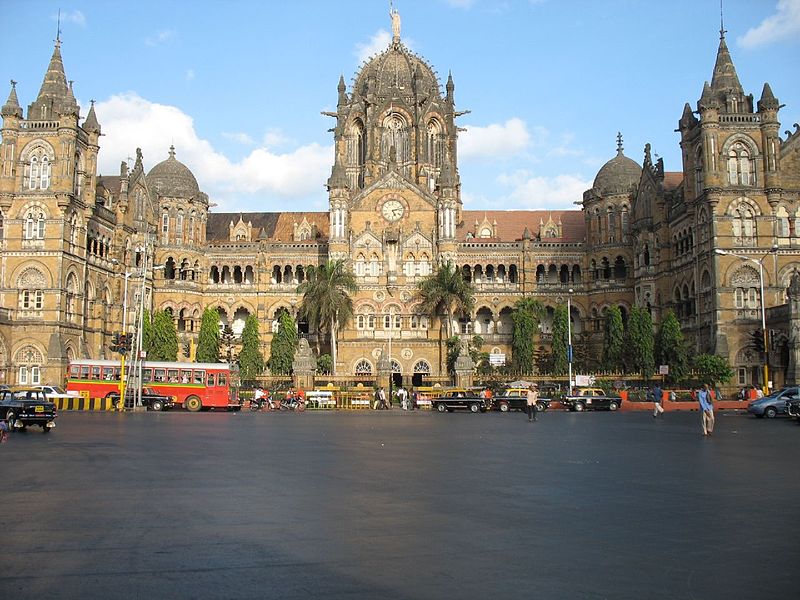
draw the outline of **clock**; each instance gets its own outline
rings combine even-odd
[[[403,217],[405,210],[403,205],[399,200],[393,199],[389,199],[382,205],[381,212],[382,216],[388,221],[393,222],[397,221]]]

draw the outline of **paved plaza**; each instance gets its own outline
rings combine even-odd
[[[0,449],[3,509],[0,513],[0,596],[4,598],[349,598],[435,599],[450,598],[649,598],[794,598],[800,569],[800,524],[797,518],[799,425],[787,420],[765,421],[738,414],[718,414],[714,438],[702,438],[698,413],[672,413],[655,420],[647,413],[544,413],[535,424],[521,414],[442,414],[395,411],[349,413],[61,413],[56,431],[15,433]]]

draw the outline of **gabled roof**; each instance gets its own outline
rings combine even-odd
[[[240,218],[246,223],[251,223],[253,228],[253,240],[264,239],[273,242],[294,242],[294,223],[301,224],[304,218],[319,231],[318,241],[326,241],[329,233],[329,212],[236,212],[234,213],[209,213],[206,228],[207,241],[212,242],[224,242],[229,240],[230,231],[229,227],[231,222],[238,223]]]
[[[496,238],[473,238],[468,241],[493,241],[512,242],[522,239],[524,230],[527,228],[533,237],[540,233],[540,226],[547,223],[551,218],[555,223],[561,222],[562,228],[562,238],[550,238],[546,241],[561,242],[582,242],[585,237],[585,220],[584,213],[579,210],[570,211],[566,210],[511,210],[479,211],[462,211],[463,224],[457,229],[457,237],[459,241],[465,241],[467,232],[475,234],[474,227],[475,221],[482,223],[485,217],[489,222],[496,223]]]
[[[683,172],[665,172],[664,175],[663,185],[665,191],[669,191],[673,190],[677,188],[682,184],[683,178]]]

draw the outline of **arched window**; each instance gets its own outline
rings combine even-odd
[[[30,164],[29,189],[32,190],[36,189],[39,182],[39,160],[37,156],[31,157]]]
[[[187,237],[189,244],[193,244],[195,237],[195,222],[196,212],[192,211],[189,217],[189,224],[187,233]]]
[[[738,208],[734,210],[732,228],[734,237],[738,242],[747,241],[752,241],[755,230],[755,216],[753,211],[747,204],[741,204]]]
[[[409,154],[408,131],[405,120],[399,113],[391,113],[383,122],[383,128],[381,154],[383,160],[389,160],[393,155],[396,162],[400,165],[409,159]]]
[[[413,372],[421,374],[431,374],[431,368],[430,364],[426,361],[421,359],[416,362],[413,367]]]
[[[44,362],[42,353],[32,346],[25,346],[18,351],[14,360],[18,366],[18,383],[22,385],[37,385],[41,384],[41,366]]]
[[[355,365],[354,370],[355,375],[372,375],[372,365],[368,360],[364,359],[360,359]]]
[[[50,167],[49,160],[47,156],[43,156],[41,161],[40,174],[40,189],[45,190],[49,188],[50,182]]]
[[[776,233],[777,237],[788,238],[790,235],[789,218],[788,213],[785,208],[781,206],[777,209],[776,218],[777,222]]]
[[[165,209],[162,214],[161,224],[162,238],[162,243],[169,243],[169,212]]]
[[[44,239],[45,229],[45,213],[40,209],[30,209],[25,217],[25,226],[24,237],[29,240]]]
[[[703,168],[704,170],[702,146],[698,146],[695,151],[694,174],[695,195],[698,196],[702,195],[704,187]]]
[[[746,145],[741,142],[735,142],[728,152],[728,165],[729,185],[736,185],[749,186],[755,184],[755,174],[752,166],[750,153]]]
[[[441,126],[437,120],[433,119],[428,123],[427,130],[427,152],[428,162],[434,167],[439,167],[442,165],[443,153],[443,139]]]
[[[77,197],[80,197],[82,189],[82,170],[80,162],[80,155],[76,153],[73,168],[73,186],[74,192]]]
[[[176,244],[182,244],[184,239],[184,234],[183,230],[184,224],[184,215],[182,211],[179,211],[176,217],[176,223],[175,227],[176,237]]]

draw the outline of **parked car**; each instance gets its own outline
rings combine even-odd
[[[25,386],[0,391],[0,413],[5,419],[11,428],[22,431],[29,425],[37,425],[42,427],[45,434],[55,426],[56,408],[54,404],[48,400],[43,391],[34,387]]]
[[[486,399],[476,393],[468,391],[448,391],[448,392],[431,400],[432,408],[440,412],[451,412],[457,409],[467,409],[471,412],[475,413],[480,412],[486,412],[488,405]]]
[[[499,395],[492,398],[492,402],[491,409],[507,412],[511,410],[525,411],[527,404],[527,389],[521,388],[508,388]],[[540,396],[537,402],[537,409],[541,412],[547,410],[551,402],[551,398],[543,396],[541,391]]]
[[[175,406],[175,397],[159,394],[155,389],[148,387],[142,387],[141,404],[149,410],[158,411],[165,411]],[[132,404],[134,399],[134,390],[128,388],[125,394],[126,404],[129,408]],[[119,408],[119,392],[112,392],[107,395],[112,401],[114,406]]]
[[[32,387],[42,390],[50,401],[57,398],[68,398],[79,397],[79,393],[75,391],[67,391],[59,386],[49,385],[37,385]]]
[[[561,401],[564,406],[575,412],[581,412],[585,410],[604,410],[617,411],[621,405],[622,400],[619,396],[608,394],[601,388],[581,388],[576,390],[573,394],[564,396]]]
[[[759,399],[751,401],[748,405],[748,412],[758,417],[774,418],[779,415],[787,414],[787,409],[786,405],[788,401],[800,398],[800,388],[796,387],[786,387],[769,395]]]

